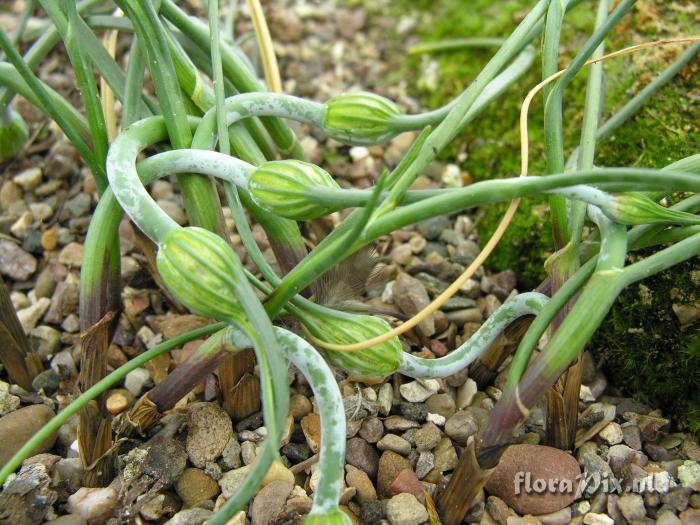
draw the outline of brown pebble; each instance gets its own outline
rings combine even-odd
[[[55,250],[58,244],[58,229],[55,225],[42,233],[40,242],[42,247],[46,251],[51,251]]]
[[[219,493],[219,487],[217,483],[202,470],[197,468],[186,468],[176,483],[176,491],[186,507],[192,507],[204,501],[215,498]]]
[[[106,401],[106,405],[107,409],[111,414],[115,415],[120,413],[127,408],[128,404],[128,399],[124,394],[120,393],[116,393],[109,396]]]
[[[0,465],[4,465],[19,449],[55,415],[53,411],[45,405],[39,404],[22,408],[0,418],[0,452]],[[52,449],[58,434],[54,432],[31,453],[35,455]]]
[[[570,455],[558,449],[536,445],[513,445],[506,450],[486,486],[486,492],[499,497],[518,513],[539,515],[554,512],[566,507],[575,500],[580,468],[578,462]]]

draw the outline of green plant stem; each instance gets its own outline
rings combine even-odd
[[[307,379],[318,402],[321,422],[321,441],[323,445],[320,452],[320,475],[314,497],[311,515],[337,510],[343,482],[344,474],[346,431],[345,411],[341,395],[333,373],[320,355],[310,344],[300,337],[286,330],[276,328],[276,333],[285,351],[287,357],[302,373]]]
[[[622,0],[612,13],[607,18],[595,31],[576,56],[559,80],[546,90],[545,111],[545,142],[548,173],[562,173],[565,167],[563,139],[563,115],[562,110],[564,90],[583,67],[585,63],[628,10],[635,4],[636,0]],[[557,250],[563,248],[570,239],[570,234],[566,211],[565,200],[558,198],[550,199],[550,207],[552,215],[554,244]],[[550,57],[554,54],[555,42],[550,42],[546,55]],[[552,70],[556,67],[553,63],[548,65],[547,72]],[[556,27],[550,30],[558,35]],[[558,45],[558,36],[555,41]]]
[[[210,54],[210,37],[206,25],[189,16],[178,8],[176,4],[169,0],[162,0],[160,8],[160,13],[201,48],[205,53]],[[238,55],[224,43],[221,47],[221,54],[223,71],[225,75],[241,93],[264,91],[264,87]],[[291,154],[298,158],[303,159],[303,153],[299,144],[290,128],[280,118],[262,118],[262,122],[281,151],[286,154]]]
[[[59,32],[55,27],[51,26],[44,30],[41,36],[30,48],[23,57],[25,63],[33,71],[55,46],[58,42],[60,38]],[[0,114],[10,105],[16,91],[8,88],[0,89]],[[101,2],[101,0],[87,0],[77,4],[77,9],[80,14],[84,13],[88,11],[93,7]],[[17,43],[13,37],[13,45]]]
[[[64,7],[68,13],[68,29],[65,40],[65,44],[76,78],[81,94],[86,113],[94,155],[94,169],[93,174],[99,195],[103,193],[107,185],[105,170],[105,164],[108,145],[107,130],[96,82],[92,70],[92,65],[81,48],[81,44],[76,34],[79,15],[75,3],[70,0],[64,0]]]
[[[533,46],[527,46],[511,63],[488,84],[477,98],[470,110],[466,113],[459,127],[463,127],[472,120],[494,100],[502,94],[510,87],[530,68],[534,61],[536,52]],[[434,125],[442,121],[457,103],[458,98],[454,98],[451,102],[440,108],[435,110],[413,115],[399,115],[388,122],[388,126],[398,133],[404,131],[415,130],[430,125]]]
[[[125,80],[124,73],[84,21],[79,16],[74,25],[76,36],[81,46],[112,90],[118,100],[123,101],[125,96],[124,92]],[[49,0],[40,0],[43,7],[49,15],[60,36],[65,40],[68,29],[68,20],[60,9],[57,2]],[[158,105],[148,98],[144,96],[142,100],[144,112],[147,108],[151,113],[159,113]]]
[[[564,306],[580,289],[593,273],[597,264],[598,254],[582,247],[581,256],[583,260],[588,259],[563,285],[544,306],[531,325],[520,343],[510,367],[504,391],[511,393],[522,376],[534,350],[541,337],[556,315]],[[627,233],[627,244],[632,251],[641,249],[645,247],[663,244],[668,234],[669,241],[682,240],[691,235],[695,235],[698,227],[693,226],[663,231],[664,226],[643,225],[632,228]],[[700,209],[700,194],[696,194],[675,205],[670,209],[693,213]]]
[[[33,450],[54,433],[70,418],[94,398],[106,391],[132,371],[161,354],[182,345],[187,342],[213,333],[224,328],[226,323],[216,323],[186,333],[160,344],[132,359],[127,363],[111,373],[83,393],[55,416],[35,434],[15,454],[0,470],[0,484],[4,483],[8,476],[18,468],[26,458],[30,457]]]
[[[142,95],[145,71],[147,66],[144,54],[141,47],[137,36],[133,36],[132,43],[130,49],[129,62],[127,67],[125,91],[121,123],[123,130],[134,122],[146,117],[149,114],[143,111],[140,101]]]
[[[453,139],[460,130],[467,114],[480,94],[499,72],[508,64],[524,45],[526,39],[546,10],[549,0],[541,0],[536,5],[508,38],[504,44],[465,91],[458,98],[454,106],[443,120],[426,139],[422,147],[403,176],[410,178],[416,173],[421,172],[435,157],[443,147]],[[273,313],[279,310],[296,291],[304,288],[311,277],[304,270],[304,261],[287,275],[280,285],[284,289],[284,293],[275,294],[275,303],[268,303],[268,311]],[[375,225],[395,215],[400,210],[396,210],[381,217],[368,226],[363,237],[368,239]],[[351,253],[345,246],[341,251],[337,253],[334,262],[338,262]],[[323,240],[327,245],[332,242],[330,236]],[[314,251],[320,252],[323,241]],[[357,246],[363,246],[366,242],[358,241]],[[448,213],[445,209],[440,213]],[[317,274],[314,278],[321,276]]]
[[[518,365],[519,371],[510,371],[507,385],[489,420],[489,427],[480,439],[484,447],[489,448],[506,443],[510,438],[510,433],[525,415],[517,406],[531,407],[547,389],[547,384],[554,380],[586,343],[598,327],[622,289],[638,281],[665,270],[700,253],[700,232],[623,269],[612,269],[597,271],[592,276],[578,301],[543,354],[524,373],[518,389],[514,388],[514,383],[523,367]],[[555,295],[540,315],[562,303]],[[584,278],[584,269],[588,271],[599,262],[592,258],[579,272]],[[617,257],[611,257],[604,266],[613,267]],[[573,278],[560,291],[573,286]],[[525,361],[530,357],[526,354],[522,354]],[[531,328],[538,323],[537,318]],[[520,346],[525,345],[525,338]]]
[[[225,127],[241,126],[241,120],[258,115],[271,115],[287,117],[295,119],[304,118],[315,123],[320,121],[322,105],[285,95],[265,93],[246,93],[226,99]],[[290,271],[308,253],[296,222],[273,215],[260,208],[247,191],[237,191],[240,198],[255,220],[265,229],[278,262],[283,271]],[[204,116],[193,138],[193,147],[200,149],[214,149],[217,139],[217,112],[212,108]],[[257,165],[265,161],[265,158],[257,148],[253,149],[236,144],[236,151],[248,152],[249,157],[244,159]],[[234,131],[231,136],[239,137]],[[232,207],[236,207],[236,202],[232,202]]]
[[[5,62],[0,62],[0,84],[14,93],[20,94],[32,104],[43,112],[50,115],[53,112],[60,113],[64,121],[68,122],[71,127],[77,130],[78,134],[85,140],[89,139],[89,131],[86,120],[75,108],[53,89],[37,78],[36,81],[41,84],[41,89],[44,91],[46,98],[40,97],[28,83],[24,79],[14,66]],[[44,101],[48,102],[49,106],[44,105]]]
[[[134,25],[136,33],[146,52],[155,88],[165,120],[170,140],[175,149],[190,147],[192,137],[175,70],[168,46],[168,41],[154,7],[148,2],[142,3],[131,0],[119,0],[117,3],[128,16]],[[220,204],[211,180],[206,177],[191,175],[180,175],[177,180],[180,184],[186,211],[191,224],[205,228],[218,233],[226,234]]]
[[[602,321],[624,286],[621,279],[627,246],[627,238],[624,227],[610,222],[601,212],[591,208],[591,216],[598,226],[602,237],[599,255],[595,263],[595,269],[571,309],[553,334],[544,351],[526,370],[517,387],[505,390],[477,439],[480,449],[486,452],[485,462],[491,463],[496,458],[490,457],[489,451],[500,451],[510,440],[514,431],[526,418],[530,410],[554,384],[583,348]],[[482,467],[493,466],[480,463]]]
[[[12,64],[32,91],[42,107],[61,128],[69,139],[74,145],[93,173],[97,173],[98,171],[92,152],[88,144],[84,139],[75,123],[66,118],[66,113],[57,109],[52,103],[54,101],[42,82],[38,79],[24,61],[14,47],[4,31],[0,29],[0,46]]]
[[[604,96],[604,80],[603,63],[599,62],[590,66],[586,95],[577,169],[582,170],[589,170],[594,168],[594,162],[597,139],[597,134]],[[571,202],[569,225],[571,240],[570,244],[573,251],[578,253],[586,212],[585,204],[578,202]],[[599,0],[596,22],[596,28],[602,26],[609,11],[609,0]],[[602,56],[606,49],[602,42],[593,54],[593,59]]]
[[[543,308],[546,308],[549,298],[543,294],[533,292],[520,294],[504,303],[500,308],[489,317],[476,333],[460,346],[446,356],[435,359],[429,359],[419,358],[407,353],[403,354],[403,361],[397,371],[404,375],[415,378],[425,378],[446,377],[461,371],[481,356],[488,349],[490,344],[513,322],[521,317],[529,315],[539,315]]]

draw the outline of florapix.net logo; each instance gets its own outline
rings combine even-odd
[[[591,472],[585,471],[572,479],[544,478],[534,477],[531,472],[517,471],[514,477],[513,483],[515,495],[528,494],[575,494],[577,499],[585,494],[591,495],[600,491],[608,493],[653,493],[664,494],[676,485],[668,472],[652,472],[643,477],[637,477],[630,480],[625,480],[605,472]]]

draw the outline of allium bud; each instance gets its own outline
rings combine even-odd
[[[20,115],[8,108],[4,117],[0,119],[0,161],[8,159],[17,155],[28,140],[28,129],[26,124]]]
[[[390,100],[371,93],[361,92],[345,94],[334,97],[327,102],[323,122],[323,128],[329,136],[341,142],[352,145],[369,145],[386,142],[398,133],[388,126],[388,122],[393,118],[403,114],[399,107]]]
[[[302,525],[352,525],[352,521],[346,513],[339,509],[336,509],[321,513],[310,513],[304,521]]]
[[[219,236],[207,230],[195,227],[173,229],[160,244],[156,261],[158,270],[165,283],[176,299],[189,308],[192,312],[204,316],[224,320],[235,318],[241,316],[242,310],[235,291],[234,269],[240,262],[230,246]]]
[[[700,217],[692,214],[663,207],[642,193],[631,192],[613,196],[610,204],[602,207],[602,211],[612,220],[620,224],[630,225],[653,224],[682,224],[689,225],[700,224]]]
[[[352,314],[343,312],[321,313],[313,312],[313,315],[304,315],[301,321],[309,332],[320,340],[335,344],[344,345],[358,343],[382,335],[391,329],[390,325],[384,320],[375,316]],[[395,337],[385,342],[363,350],[346,352],[327,350],[323,350],[331,363],[354,375],[374,378],[386,376],[396,372],[402,361],[403,350],[399,338]]]
[[[277,215],[296,220],[309,220],[323,216],[337,210],[319,206],[313,198],[314,191],[320,188],[329,189],[341,189],[338,185],[326,171],[313,164],[296,160],[269,161],[254,170],[248,180],[248,187],[251,194],[260,207]]]

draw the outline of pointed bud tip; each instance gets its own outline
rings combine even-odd
[[[631,225],[654,224],[682,224],[689,225],[700,224],[700,216],[667,208],[657,203],[642,193],[630,192],[613,196],[611,204],[603,209],[604,213],[612,220],[620,224]]]

